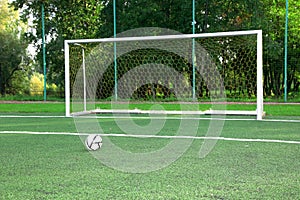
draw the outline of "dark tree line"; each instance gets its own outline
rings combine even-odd
[[[231,0],[227,1],[207,0],[198,0],[196,3],[196,33],[242,30],[257,29],[262,29],[264,37],[264,88],[265,96],[279,96],[283,94],[284,82],[283,78],[284,54],[284,38],[285,6],[283,1],[264,0]],[[21,0],[17,0],[12,3],[17,8],[28,7],[22,15],[25,21],[31,13],[34,17],[34,27],[37,31],[37,35],[29,34],[25,34],[29,42],[36,42],[38,49],[40,48],[38,41],[41,36],[41,3],[45,5],[46,31],[53,39],[47,44],[47,61],[49,81],[62,85],[64,84],[64,72],[63,43],[64,39],[93,38],[101,38],[113,36],[113,0],[107,0],[100,1],[90,0],[78,0],[66,1],[48,0],[28,2]],[[140,0],[136,1],[130,0],[118,0],[116,6],[117,26],[117,33],[136,28],[145,27],[159,27],[168,28],[183,33],[192,33],[192,0]],[[290,17],[288,67],[288,90],[290,93],[295,92],[299,92],[300,72],[299,55],[300,37],[298,24],[300,19],[298,19],[300,3],[295,0],[290,0]],[[231,93],[240,92],[250,97],[254,92],[253,86],[246,86],[241,84],[242,79],[249,79],[254,76],[247,74],[242,75],[239,79],[235,76],[242,73],[238,67],[227,63],[227,68],[232,70],[231,74],[226,73],[226,70],[222,72],[222,76],[232,76],[234,81],[242,87],[246,87],[246,90],[239,90],[235,87],[227,88]],[[199,90],[199,97],[206,95],[205,86],[198,86],[204,89]],[[41,61],[41,53],[38,53],[37,60]],[[189,70],[186,75],[189,76]]]

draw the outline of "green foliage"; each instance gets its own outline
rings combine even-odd
[[[13,94],[22,94],[27,92],[25,87],[26,83],[27,67],[25,64],[27,60],[25,50],[26,46],[20,35],[23,31],[25,25],[19,22],[18,12],[10,8],[7,0],[2,0],[4,1],[0,1],[0,95]]]
[[[19,21],[19,13],[18,11],[14,11],[9,5],[9,1],[7,0],[1,0],[0,3],[0,32],[8,32],[18,34],[20,33],[20,30],[25,28],[25,25]],[[21,30],[22,31],[24,30]]]
[[[37,61],[42,64],[42,47],[40,43],[41,33],[41,21],[42,16],[41,9],[43,3],[45,14],[45,31],[48,38],[52,38],[47,42],[46,49],[47,73],[47,83],[54,83],[59,86],[64,86],[64,56],[63,51],[64,45],[63,41],[66,39],[91,38],[97,37],[97,33],[101,25],[101,20],[99,17],[102,6],[101,2],[95,0],[81,1],[83,0],[67,1],[50,0],[40,1],[29,1],[17,0],[12,2],[12,5],[16,8],[26,8],[21,15],[22,19],[27,22],[30,15],[34,17],[32,28],[36,29],[36,36],[31,32],[26,33],[25,36],[29,43],[34,43],[38,52]]]
[[[154,0],[148,1],[144,0],[134,1],[121,0],[116,2],[117,30],[118,33],[131,29],[143,27],[157,27],[168,28],[183,33],[192,33],[192,0],[172,0],[162,1]],[[238,0],[223,1],[211,0],[213,1],[201,0],[196,2],[195,16],[196,14],[196,33],[205,32],[225,31],[243,29],[249,29],[258,25],[261,19],[254,15],[259,12],[258,8],[263,5],[259,0],[252,1]],[[102,37],[109,37],[113,35],[113,17],[112,13],[113,7],[113,1],[108,0],[104,0],[103,3],[105,6],[101,14],[101,18],[105,19],[100,31]]]
[[[284,86],[284,48],[285,20],[286,8],[285,1],[278,1],[268,0],[270,1],[265,1],[264,12],[265,21],[262,27],[264,31],[265,35],[264,50],[264,85],[265,95],[268,96],[274,95],[278,97],[283,94]],[[287,60],[288,64],[288,72],[289,74],[287,78],[288,83],[287,88],[289,92],[300,93],[299,87],[297,87],[300,83],[295,77],[295,73],[299,72],[300,63],[298,57],[300,49],[300,30],[299,25],[300,21],[298,16],[300,15],[300,5],[299,1],[295,0],[289,0],[289,21],[288,28],[288,56]]]
[[[0,32],[0,45],[1,43],[0,50],[0,93],[1,95],[5,95],[7,91],[7,88],[11,86],[12,77],[13,77],[15,72],[19,70],[21,70],[20,64],[24,55],[25,47],[23,43],[17,37],[17,36],[11,33],[4,32]]]
[[[31,77],[30,82],[30,94],[34,96],[37,95],[41,95],[43,94],[44,82],[44,77],[43,75],[38,73],[34,73]]]
[[[212,0],[196,0],[196,33],[256,29],[262,29],[264,37],[264,86],[265,96],[270,96],[274,95],[280,97],[283,93],[284,40],[285,20],[285,0],[230,0],[226,1]],[[63,60],[63,42],[65,39],[92,38],[98,38],[111,37],[113,33],[113,1],[109,0],[104,0],[100,1],[90,0],[85,1],[81,0],[69,1],[47,0],[30,1],[17,0],[12,2],[15,8],[26,8],[23,12],[22,17],[25,22],[31,13],[34,17],[33,28],[37,31],[36,35],[29,33],[26,34],[28,41],[36,44],[39,53],[37,59],[41,63],[42,58],[40,41],[41,35],[41,5],[43,4],[45,8],[45,12],[46,32],[51,40],[47,42],[47,80],[54,83],[60,87],[64,85]],[[192,33],[192,0],[168,0],[164,1],[156,0],[119,0],[116,1],[117,33],[136,28],[147,27],[158,27],[167,28],[178,31],[182,33]],[[299,81],[294,75],[299,72],[299,60],[300,22],[299,17],[300,13],[300,3],[296,0],[289,0],[289,18],[288,69],[289,73],[287,85],[289,92],[299,93]]]
[[[148,0],[130,1],[123,0],[119,1],[116,1],[116,14],[117,20],[116,25],[117,29],[117,33],[136,28],[147,27],[160,27],[167,28],[178,31],[184,33],[191,33],[192,14],[191,12],[192,8],[191,0],[180,0],[170,1],[172,0],[162,1],[155,0],[147,1]],[[111,37],[113,34],[113,17],[112,13],[113,9],[113,1],[108,0],[104,0],[103,3],[105,6],[101,14],[101,19],[105,19],[103,25],[100,30],[101,37]]]
[[[32,74],[30,78],[30,95],[33,96],[38,96],[43,94],[44,90],[44,75],[39,73],[36,73],[36,72]],[[58,92],[58,88],[56,84],[52,83],[53,84],[46,84],[46,88],[48,93],[53,93]]]
[[[26,71],[24,70],[19,70],[15,72],[12,78],[11,85],[8,89],[8,93],[11,95],[28,95],[29,93],[29,79]]]

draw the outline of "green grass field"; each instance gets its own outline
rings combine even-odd
[[[39,102],[33,102],[11,103],[3,103],[2,104],[0,100],[0,114],[28,114],[38,113],[39,115],[43,115],[47,114],[52,115],[65,115],[65,104],[62,102],[49,103]],[[268,116],[266,117],[273,116],[291,116],[300,117],[300,103],[296,104],[277,104],[264,104],[264,110]],[[255,110],[256,106],[255,104],[230,104],[226,106],[226,109],[231,110]],[[153,104],[142,104],[138,103],[136,104],[130,104],[130,109],[138,108],[141,109],[149,109]],[[166,110],[176,110],[180,109],[180,104],[162,104]],[[111,104],[109,101],[108,103],[97,104],[94,106],[104,109],[111,109]],[[209,104],[200,104],[198,108],[204,111],[208,109],[212,106]],[[121,109],[128,105],[120,104],[116,107]]]
[[[300,116],[299,105],[265,105],[269,120],[261,121],[230,118],[224,122],[223,130],[220,136],[228,140],[218,140],[212,151],[204,158],[199,158],[199,151],[204,139],[194,139],[188,149],[182,156],[165,168],[146,173],[134,173],[122,172],[105,165],[86,150],[79,136],[68,135],[68,133],[77,133],[76,125],[73,118],[55,117],[0,117],[0,183],[0,199],[300,199],[300,122],[296,121]],[[41,104],[0,104],[0,113],[7,115],[15,114],[24,115],[64,115],[63,103]],[[112,142],[126,151],[144,153],[150,152],[161,149],[173,140],[185,140],[181,139],[110,137]],[[105,133],[113,133],[120,134],[125,133],[117,125],[112,118],[97,119]],[[180,119],[168,119],[159,135],[174,135],[180,124]],[[205,136],[209,126],[210,120],[200,118],[197,136]],[[149,119],[135,117],[134,121],[141,126],[149,125]],[[61,133],[56,135],[46,134],[21,134],[25,131],[40,133],[48,132]],[[274,119],[289,119],[292,117],[295,121],[271,121]]]

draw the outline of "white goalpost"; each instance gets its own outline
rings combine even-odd
[[[218,115],[255,115],[257,120],[261,120],[264,114],[263,105],[263,59],[262,30],[241,31],[195,34],[159,33],[144,33],[135,35],[131,34],[121,35],[114,38],[64,40],[65,64],[65,115],[69,117],[74,115],[94,113],[170,114],[190,114],[197,115],[201,114]],[[181,104],[181,111],[167,111],[156,108],[148,110],[132,109],[120,109],[114,105],[120,102],[130,104],[134,102],[144,102],[156,104],[160,102],[176,102]],[[226,110],[227,101],[249,101],[256,105],[254,110]],[[211,104],[211,109],[201,111],[199,102],[207,102]],[[111,102],[111,109],[98,108],[98,102]],[[196,41],[196,46],[192,45],[192,40]],[[114,69],[114,61],[118,66]]]

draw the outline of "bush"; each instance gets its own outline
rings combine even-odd
[[[44,80],[44,76],[41,74],[37,73],[33,73],[32,77],[31,75],[30,84],[30,94],[31,96],[42,95],[43,93],[44,83],[43,78]]]
[[[44,91],[44,75],[39,73],[36,73],[36,72],[31,76],[30,83],[30,95],[32,96],[36,96],[43,95]],[[46,85],[47,93],[56,94],[54,93],[58,92],[58,88],[56,84],[52,83],[53,84],[48,84]]]

